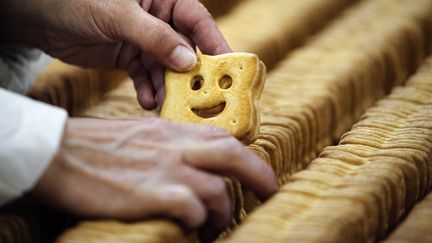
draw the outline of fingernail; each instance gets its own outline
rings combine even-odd
[[[179,70],[186,71],[192,69],[195,65],[197,61],[195,53],[193,52],[189,49],[182,45],[178,45],[172,52],[169,58],[170,63]]]

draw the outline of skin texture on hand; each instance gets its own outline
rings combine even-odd
[[[239,180],[245,187],[255,191],[260,198],[265,199],[272,195],[277,189],[275,177],[271,168],[235,139],[217,127],[175,123],[155,118],[139,120],[128,120],[70,119],[67,123],[61,148],[53,162],[33,190],[32,194],[49,205],[86,217],[102,217],[126,219],[138,219],[144,217],[163,215],[175,218],[192,228],[202,225],[205,221],[214,228],[220,230],[232,221],[232,209],[224,178],[227,176]]]
[[[146,109],[152,109],[162,104],[165,96],[164,81],[164,66],[179,71],[186,71],[192,68],[197,60],[193,50],[197,45],[204,54],[216,55],[231,51],[223,36],[217,28],[211,16],[203,5],[197,0],[43,0],[0,0],[0,41],[9,41],[20,42],[37,47],[53,56],[69,63],[87,67],[118,68],[127,70],[134,81],[139,103]]]

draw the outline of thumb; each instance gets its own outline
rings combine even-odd
[[[151,15],[139,8],[127,13],[124,19],[116,22],[116,27],[120,37],[138,47],[141,51],[150,55],[165,66],[178,71],[187,71],[193,68],[197,61],[196,54],[190,45],[167,23]]]

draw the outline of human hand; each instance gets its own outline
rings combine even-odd
[[[170,216],[180,220],[190,227],[197,227],[208,219],[209,225],[220,230],[231,222],[232,216],[230,199],[225,185],[224,176],[228,176],[239,180],[243,186],[256,192],[260,198],[265,199],[272,195],[277,189],[275,177],[271,168],[235,139],[219,128],[199,125],[174,123],[156,118],[137,120],[120,120],[68,119],[61,147],[53,162],[32,191],[33,195],[51,205],[81,216],[132,219],[161,215]]]
[[[0,40],[25,42],[25,43],[39,48],[53,56],[69,63],[89,67],[98,67],[119,68],[127,70],[134,82],[139,103],[146,109],[152,109],[162,104],[165,96],[164,81],[164,66],[179,71],[187,71],[195,65],[196,59],[194,48],[196,44],[203,53],[214,55],[231,51],[207,10],[198,0],[54,0],[34,0],[30,1],[0,0],[0,7]]]

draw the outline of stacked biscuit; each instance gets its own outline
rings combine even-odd
[[[139,118],[156,116],[159,114],[155,111],[152,112],[144,110],[139,104],[137,100],[137,96],[132,80],[126,79],[127,81],[120,84],[114,89],[110,92],[104,94],[97,105],[88,108],[83,110],[77,116],[84,117],[96,118],[111,119],[137,119]]]
[[[196,241],[194,235],[185,235],[180,228],[170,221],[165,220],[152,220],[150,225],[148,222],[142,223],[135,223],[127,224],[114,221],[88,222],[83,223],[76,229],[72,231],[69,231],[56,241],[59,242],[79,243],[84,242],[90,243],[103,242],[125,242],[132,243],[155,242],[162,242],[183,243]],[[109,232],[105,230],[109,228]]]
[[[43,72],[35,82],[28,94],[32,98],[67,109],[69,115],[75,116],[87,108],[99,103],[103,94],[104,94],[118,86],[127,75],[123,72],[113,70],[107,71],[108,70],[85,69],[63,63],[55,59],[47,68],[50,72]]]
[[[351,127],[361,114],[377,100],[389,92],[392,87],[403,83],[405,79],[419,64],[427,51],[431,36],[425,26],[432,27],[432,18],[429,13],[432,9],[432,1],[417,0],[415,5],[412,1],[398,1],[398,5],[391,0],[374,0],[361,2],[346,12],[341,17],[302,48],[295,51],[278,65],[268,76],[260,105],[262,112],[261,137],[250,147],[272,164],[272,165],[282,185],[289,175],[305,167],[323,147],[337,141],[340,136]]]
[[[276,196],[249,216],[246,222],[234,232],[226,242],[371,242],[383,237],[388,229],[394,225],[416,202],[432,189],[432,62],[432,56],[417,74],[412,77],[406,87],[395,88],[391,94],[366,112],[350,131],[343,135],[339,145],[325,148],[318,159],[313,160],[307,169],[293,175]],[[420,239],[428,236],[415,236]]]
[[[430,18],[427,13],[431,8],[431,1],[418,1],[420,5],[414,5],[409,1],[400,1],[396,7],[393,1],[366,1],[358,4],[348,11],[307,45],[297,50],[288,58],[283,61],[268,76],[267,83],[262,95],[261,106],[262,113],[261,136],[250,148],[257,152],[260,156],[271,163],[281,184],[285,182],[290,174],[302,169],[312,160],[323,147],[337,141],[341,134],[348,129],[368,107],[390,90],[394,85],[401,84],[405,78],[421,61],[427,48],[425,44],[432,38],[427,31],[423,30],[423,26],[432,26]],[[246,212],[253,208],[259,203],[247,192],[245,202]],[[372,37],[374,45],[370,45]]]
[[[310,0],[295,1],[279,0],[272,0],[270,5],[269,0],[249,0],[238,3],[228,14],[217,19],[217,23],[233,50],[243,52],[251,52],[257,54],[269,69],[278,61],[284,57],[288,51],[302,44],[306,38],[320,29],[342,10],[346,7],[357,1],[355,0],[326,0],[322,1]]]
[[[258,140],[248,147],[273,166],[281,184],[289,180],[289,175],[305,168],[321,149],[334,141],[354,123],[364,111],[396,85],[402,84],[407,75],[414,71],[415,67],[420,63],[429,47],[428,43],[431,38],[428,29],[432,27],[431,20],[432,1],[416,0],[414,5],[410,0],[402,0],[395,4],[393,0],[369,0],[356,5],[306,45],[287,58],[273,71],[269,73],[261,100],[262,116],[261,133]],[[246,201],[245,210],[253,210],[257,203],[251,193],[236,195],[236,205],[242,205],[238,202],[244,197]],[[261,226],[247,229],[259,232],[270,228]],[[109,227],[100,227],[99,234],[109,233]],[[63,238],[64,242],[74,239],[70,237]],[[118,112],[116,117],[122,117],[122,113]],[[96,106],[93,111],[99,110],[100,106]],[[265,219],[268,225],[272,219]],[[73,236],[79,235],[79,229]],[[284,220],[276,220],[274,224]],[[319,225],[319,219],[314,224]]]
[[[432,192],[430,192],[432,182],[430,177],[431,175],[431,163],[430,162],[426,165],[422,165],[423,169],[417,171],[421,174],[423,181],[419,182],[420,186],[425,189],[419,189],[420,194],[422,195],[424,191],[429,192],[425,198],[413,208],[407,217],[390,235],[384,242],[393,243],[411,242],[422,243],[432,242],[432,236],[430,233],[432,229],[431,219],[432,215]],[[422,74],[419,74],[415,80],[411,81],[415,86],[418,89],[429,92],[432,92],[432,60],[429,59],[427,63],[426,63]],[[429,113],[427,114],[428,120],[422,124],[422,127],[432,129],[430,123],[432,116],[432,110],[430,102],[429,105]],[[431,148],[420,147],[429,154],[429,160],[431,157]],[[419,130],[415,134],[413,131],[412,136],[416,136],[424,132]],[[426,138],[430,143],[432,142],[431,137]],[[404,139],[404,141],[410,143],[411,141]],[[427,179],[423,177],[428,176]],[[427,169],[423,168],[427,166]],[[406,147],[409,148],[411,145]]]

